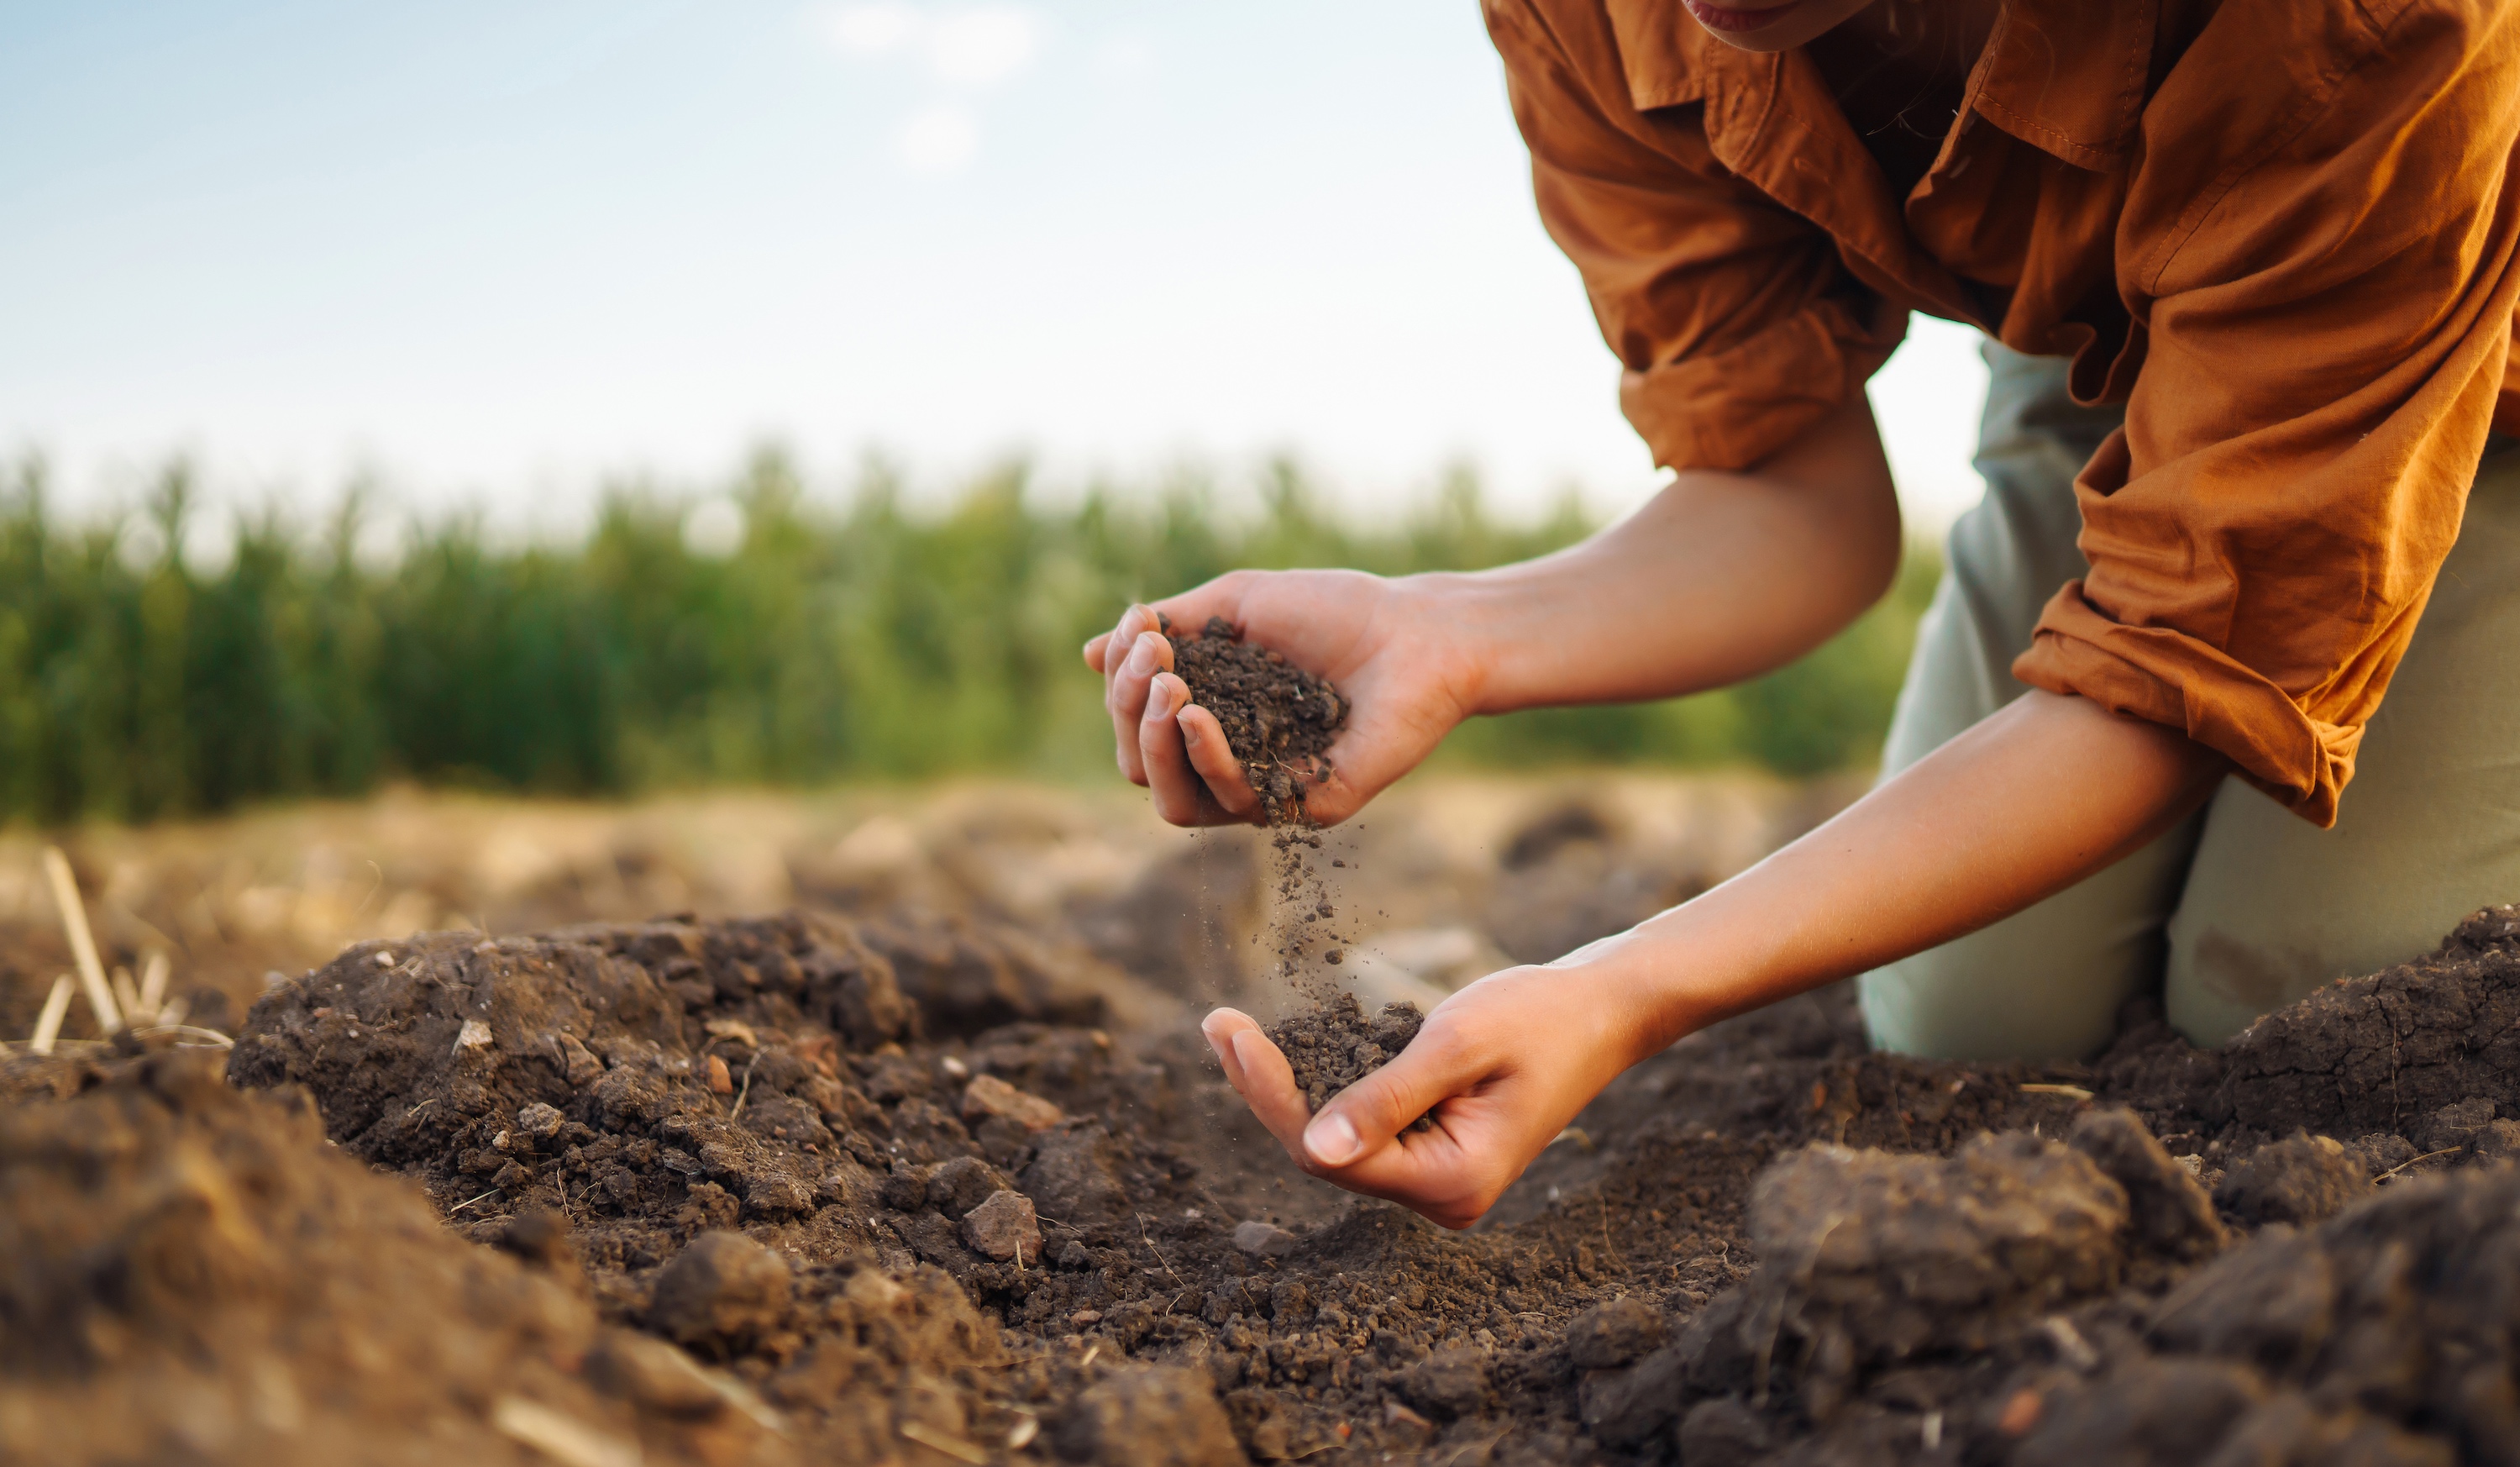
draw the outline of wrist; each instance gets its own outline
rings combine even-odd
[[[1514,649],[1504,625],[1493,572],[1432,572],[1398,577],[1388,583],[1406,601],[1408,619],[1442,647],[1443,679],[1462,717],[1504,711],[1494,703],[1500,672]]]
[[[1412,619],[1447,646],[1451,684],[1463,715],[1511,712],[1516,709],[1529,709],[1533,702],[1516,692],[1524,682],[1524,663],[1530,663],[1530,629],[1527,625],[1527,606],[1511,585],[1512,564],[1490,570],[1433,570],[1393,580],[1394,589],[1412,599]]]
[[[1764,986],[1753,976],[1755,955],[1733,951],[1713,920],[1717,904],[1702,896],[1579,949],[1552,964],[1579,978],[1581,998],[1606,1017],[1606,1041],[1621,1071],[1659,1053],[1686,1035],[1758,1004],[1741,996]]]

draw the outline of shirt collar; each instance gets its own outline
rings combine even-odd
[[[1967,105],[2004,131],[2078,167],[2101,171],[2121,162],[2139,122],[2150,66],[2159,0],[2006,0],[1968,86]],[[1604,0],[1633,105],[1641,111],[1713,100],[1719,92],[1734,94],[1724,114],[1743,118],[1764,116],[1787,74],[1779,57],[1740,51],[1710,36],[1672,0]]]

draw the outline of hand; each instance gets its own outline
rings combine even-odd
[[[1236,572],[1163,603],[1129,608],[1113,631],[1094,639],[1083,649],[1086,665],[1103,675],[1120,769],[1132,782],[1149,788],[1159,816],[1179,826],[1247,823],[1259,817],[1260,805],[1212,712],[1192,704],[1188,685],[1174,672],[1171,646],[1157,628],[1159,613],[1180,632],[1195,632],[1217,616],[1310,672],[1328,678],[1351,704],[1347,721],[1327,754],[1330,773],[1306,794],[1306,811],[1317,824],[1335,825],[1426,756],[1451,729],[1476,710],[1486,662],[1458,608],[1448,605],[1443,576],[1391,579],[1348,571]]]
[[[1635,1002],[1605,988],[1601,976],[1579,968],[1518,967],[1479,980],[1438,1005],[1408,1049],[1311,1115],[1283,1055],[1249,1017],[1233,1009],[1216,1009],[1201,1028],[1238,1092],[1302,1169],[1347,1190],[1393,1200],[1450,1229],[1474,1223],[1598,1091],[1638,1057]],[[1432,1115],[1431,1129],[1405,1130],[1420,1115]]]

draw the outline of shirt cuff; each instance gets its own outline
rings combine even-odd
[[[1646,371],[1623,371],[1620,391],[1621,409],[1651,450],[1657,467],[1675,470],[1745,471],[1775,454],[1857,392],[1905,338],[1908,312],[1876,298],[1862,306],[1823,297],[1727,350],[1687,357]]]
[[[2080,578],[2062,587],[2044,610],[2032,646],[2013,663],[2014,677],[2052,693],[2082,696],[2115,711],[2182,730],[2189,738],[2230,757],[2236,773],[2321,829],[2334,825],[2341,790],[2350,781],[2363,727],[2316,720],[2281,687],[2207,644],[2169,628],[2129,626],[2110,619],[2085,598]]]

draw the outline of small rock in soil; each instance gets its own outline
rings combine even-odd
[[[1051,1436],[1056,1451],[1069,1461],[1146,1467],[1238,1467],[1247,1460],[1206,1376],[1199,1372],[1169,1366],[1139,1366],[1116,1370],[1084,1390],[1059,1419]]]
[[[776,1254],[739,1233],[713,1229],[698,1236],[659,1273],[648,1318],[652,1327],[682,1345],[736,1350],[744,1342],[777,1327],[788,1306],[790,1275],[787,1262]]]
[[[1261,1258],[1283,1258],[1292,1254],[1300,1242],[1294,1234],[1284,1229],[1261,1220],[1246,1220],[1237,1225],[1232,1236],[1236,1247],[1244,1254]]]
[[[973,1157],[955,1157],[938,1164],[925,1178],[924,1196],[926,1203],[955,1217],[963,1217],[996,1193],[1011,1190],[1011,1183],[997,1169]]]
[[[1038,1261],[1042,1243],[1035,1208],[1030,1200],[1012,1190],[998,1190],[962,1217],[963,1237],[974,1251],[1000,1261],[1014,1261],[1027,1266]]]
[[[1026,1093],[995,1076],[981,1075],[970,1079],[962,1099],[962,1120],[974,1125],[990,1118],[1003,1118],[1016,1123],[1028,1131],[1039,1132],[1057,1124],[1064,1118],[1058,1107],[1049,1100]]]

